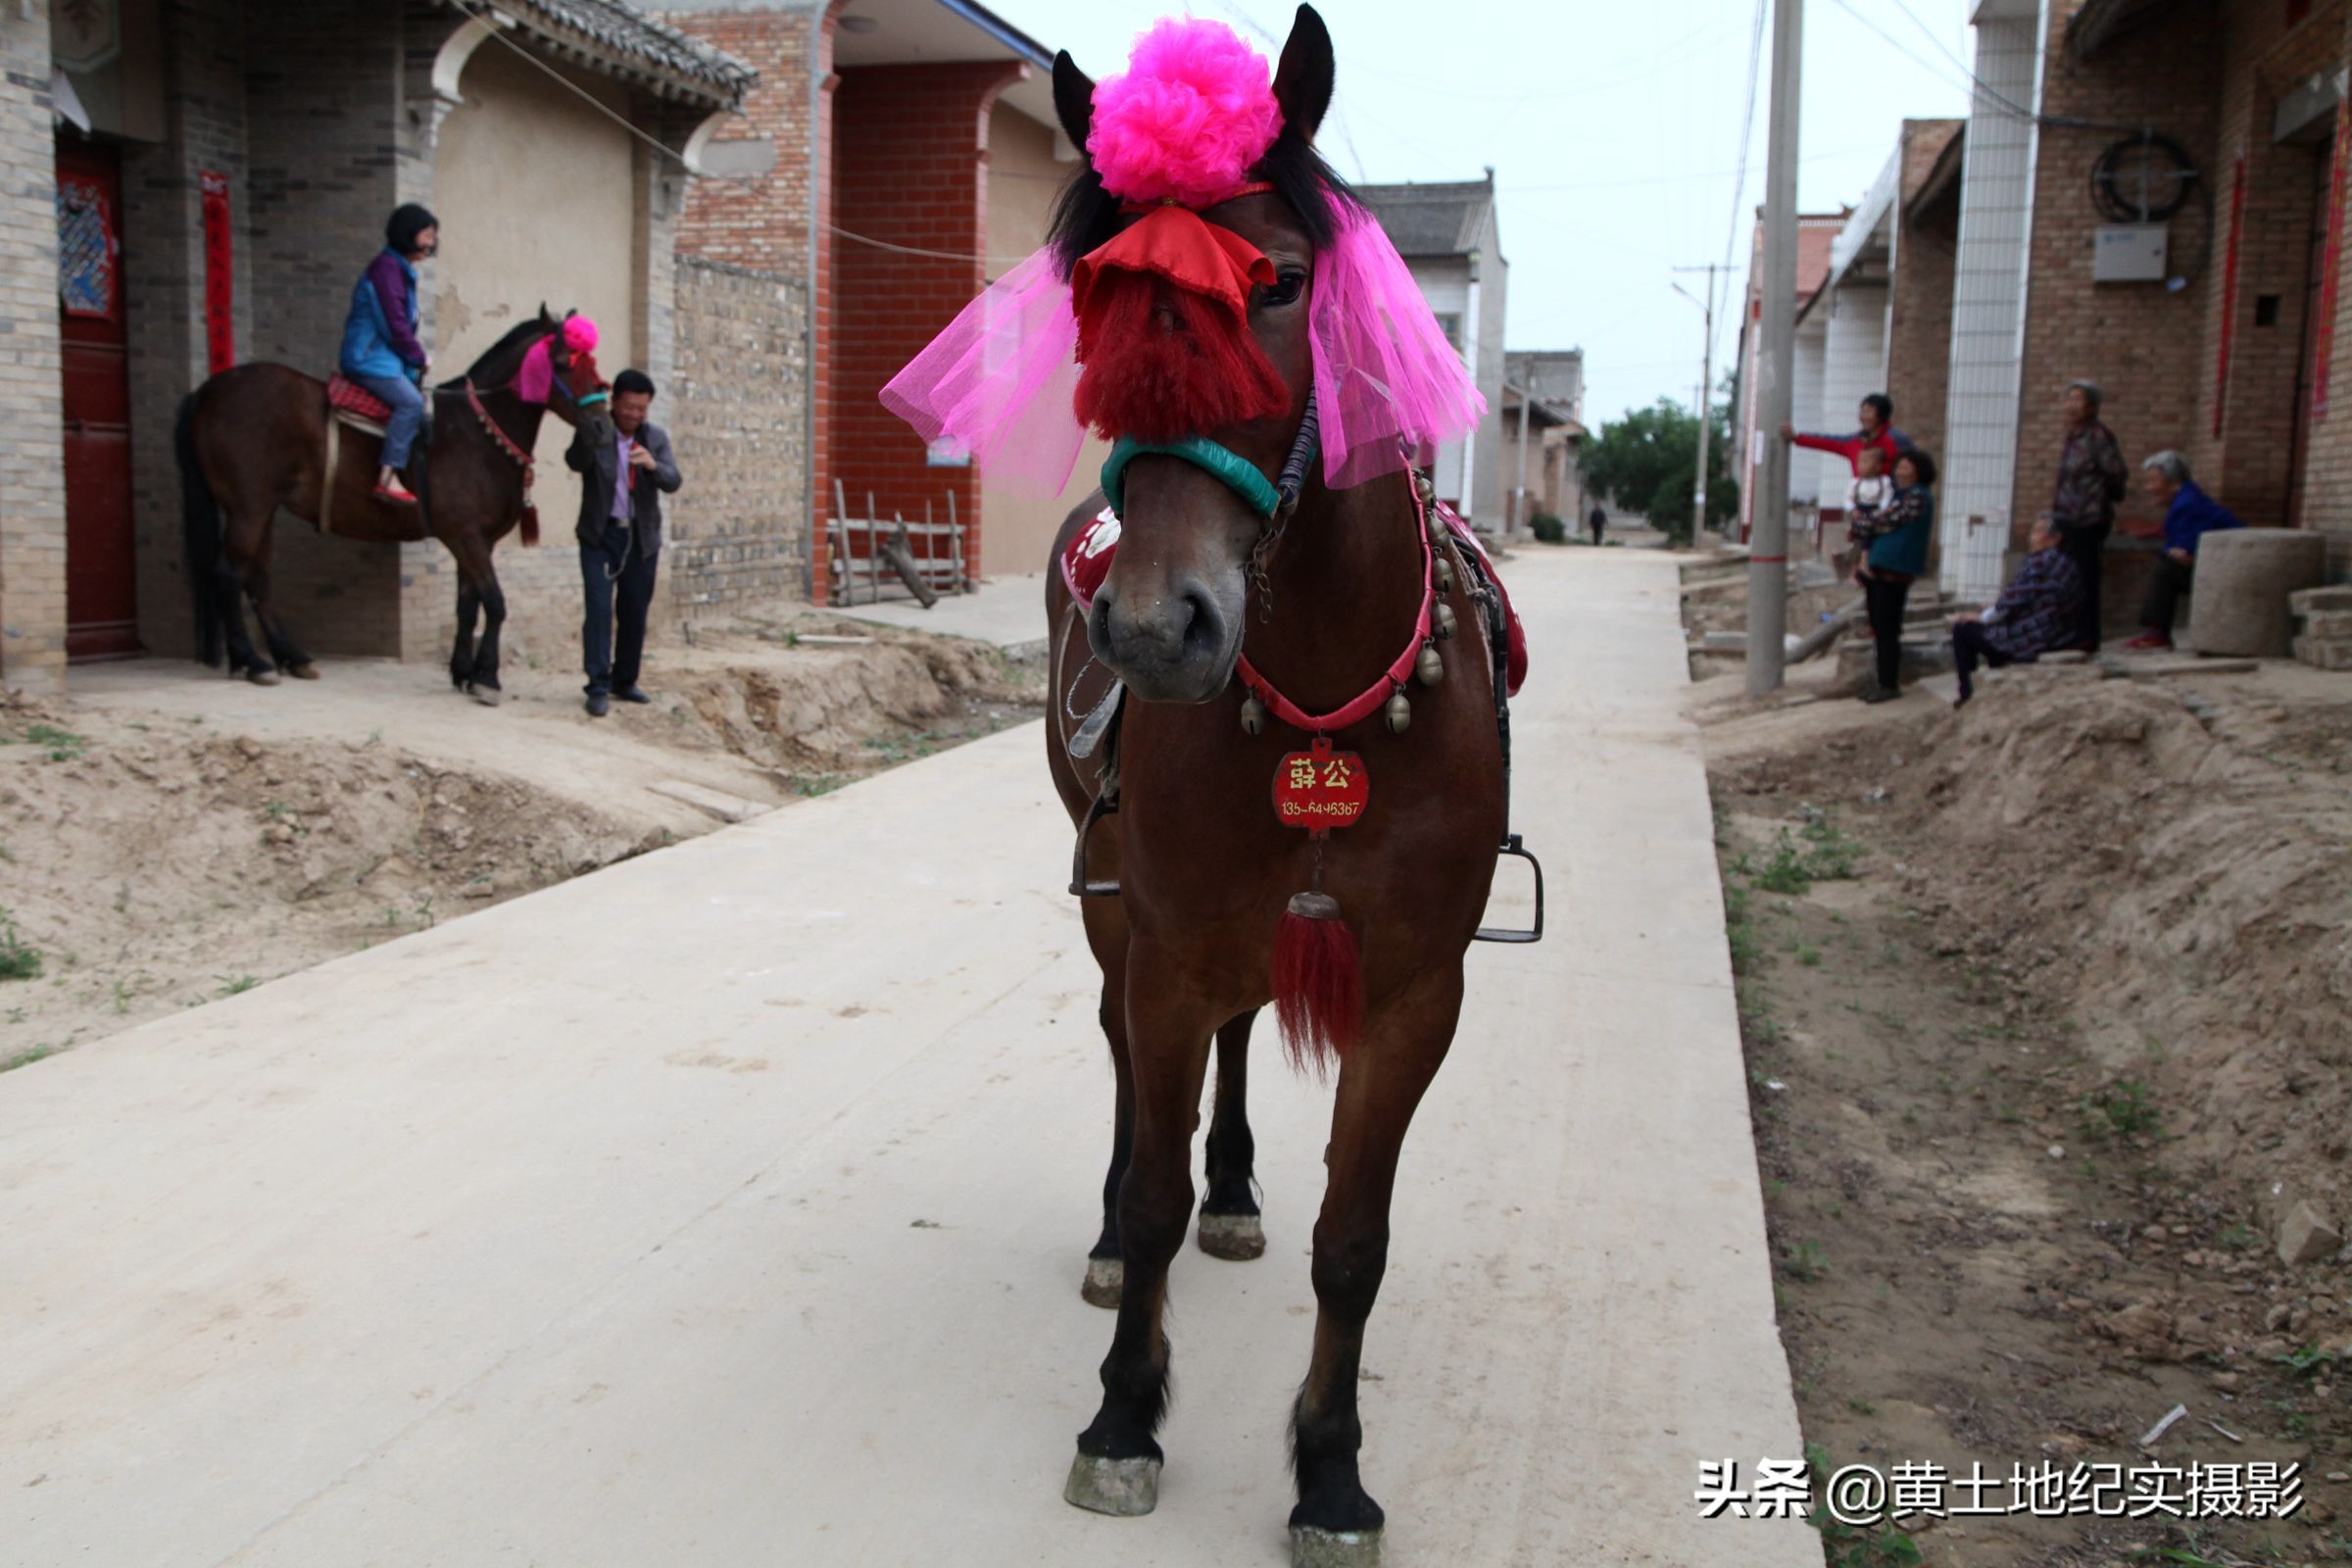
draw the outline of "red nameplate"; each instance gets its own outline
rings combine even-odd
[[[1304,828],[1316,834],[1354,823],[1365,812],[1369,798],[1369,773],[1358,754],[1334,752],[1328,737],[1315,737],[1310,751],[1288,754],[1278,765],[1274,786],[1274,805],[1279,819],[1287,825]]]

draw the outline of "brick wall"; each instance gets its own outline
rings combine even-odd
[[[66,547],[56,248],[55,161],[49,90],[51,67],[47,0],[0,8],[0,682],[41,694],[63,690],[66,623]]]
[[[870,491],[880,512],[920,516],[927,501],[944,519],[950,494],[967,529],[967,556],[984,560],[980,491],[972,467],[928,467],[922,441],[876,401],[880,388],[983,287],[986,241],[986,160],[990,111],[997,93],[1026,69],[1010,62],[879,67],[842,70],[835,104],[835,208],[841,228],[889,245],[941,254],[911,254],[842,239],[833,247],[830,280],[833,342],[829,370],[829,476],[839,478],[857,510]]]
[[[2348,202],[2335,237],[2343,256],[2338,261],[2337,300],[2329,392],[2331,413],[2312,424],[2303,512],[2304,523],[2329,532],[2331,572],[2339,578],[2352,571],[2352,202]],[[2341,58],[2352,59],[2352,8],[2348,8],[2338,27]]]
[[[672,503],[665,555],[663,619],[686,626],[732,611],[797,599],[807,566],[808,327],[807,289],[798,271],[784,276],[686,256],[677,265],[675,401],[668,425],[686,482]]]
[[[2172,292],[2162,283],[2092,283],[2094,230],[2113,221],[2091,204],[2088,181],[2097,160],[2123,133],[2044,125],[2039,135],[2011,536],[2016,549],[2034,516],[2048,508],[2065,430],[2062,404],[2067,382],[2080,376],[2096,380],[2107,393],[2103,414],[2132,465],[2160,448],[2193,449],[2206,295],[2221,270],[2221,227],[2227,223],[2227,180],[2218,180],[2213,207],[2193,198],[2169,223],[2169,270],[2190,279],[2189,288]],[[2058,0],[2051,5],[2042,107],[2046,116],[2150,126],[2185,147],[2201,171],[2215,171],[2215,109],[2221,88],[2220,7],[2203,0],[2122,36],[2086,65],[2066,50],[2063,27],[2084,0]],[[2144,512],[2135,495],[2124,514]]]
[[[1899,143],[1902,161],[1898,190],[1896,253],[1892,271],[1886,389],[1896,406],[1898,426],[1921,447],[1941,458],[1949,376],[1952,305],[1958,214],[1955,185],[1925,210],[1914,203],[1922,185],[1962,125],[1952,121],[1906,121]]]
[[[2300,26],[2287,27],[2284,0],[2243,0],[2228,7],[2214,172],[2220,234],[2215,264],[2199,292],[2207,319],[2197,385],[2197,425],[2190,453],[2200,478],[2250,523],[2279,525],[2286,520],[2298,376],[2304,343],[2312,227],[2322,211],[2317,179],[2328,146],[2280,145],[2273,141],[2273,120],[2281,93],[2310,74],[2346,63],[2344,5],[2315,6]],[[2230,230],[2230,205],[2243,156],[2244,198],[2234,297],[2226,290],[2220,256]],[[2352,544],[2352,513],[2340,507],[2306,512],[2305,522],[2336,531]],[[2220,380],[2221,325],[2227,316],[2233,325],[2226,388]],[[2266,297],[2276,298],[2272,313],[2262,309]]]

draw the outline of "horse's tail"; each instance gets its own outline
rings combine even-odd
[[[1278,1021],[1293,1067],[1314,1066],[1319,1074],[1355,1045],[1361,1033],[1364,989],[1359,945],[1334,900],[1320,893],[1302,893],[1292,898],[1278,927],[1271,966],[1271,987]]]
[[[174,446],[181,478],[183,513],[183,553],[193,603],[199,662],[216,666],[221,659],[223,632],[216,587],[216,573],[221,548],[221,511],[202,471],[195,445],[194,422],[198,393],[192,392],[179,404],[174,428]]]

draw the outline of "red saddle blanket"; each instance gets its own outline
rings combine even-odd
[[[339,372],[328,377],[326,387],[330,408],[340,413],[381,425],[390,418],[392,411],[389,405],[363,386],[348,379]]]
[[[1106,506],[1064,548],[1058,564],[1066,586],[1083,612],[1091,612],[1092,602],[1111,569],[1121,530],[1120,521]],[[1501,597],[1508,629],[1506,669],[1507,695],[1517,697],[1526,678],[1528,662],[1524,633],[1508,592],[1485,549],[1468,524],[1442,501],[1434,506],[1463,550],[1474,552]]]

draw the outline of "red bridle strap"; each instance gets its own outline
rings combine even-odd
[[[1348,728],[1373,715],[1411,677],[1420,651],[1431,635],[1435,557],[1425,507],[1408,470],[1406,477],[1413,498],[1424,569],[1420,606],[1411,639],[1380,678],[1352,701],[1332,711],[1311,715],[1278,691],[1250,662],[1246,652],[1240,658],[1237,671],[1246,688],[1281,722],[1311,734],[1326,734]]]

